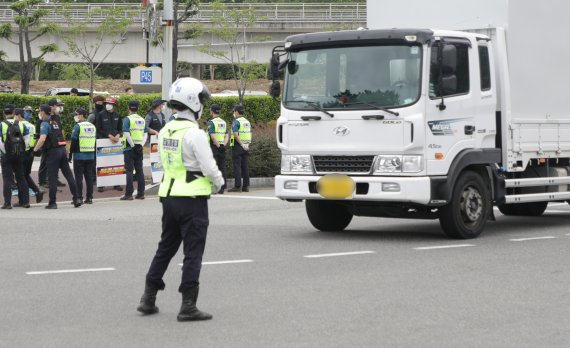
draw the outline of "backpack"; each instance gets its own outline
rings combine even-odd
[[[18,120],[16,120],[12,123],[5,121],[4,122],[7,126],[6,135],[4,145],[5,145],[6,155],[12,158],[19,158],[25,153],[26,149],[24,137],[20,129]]]

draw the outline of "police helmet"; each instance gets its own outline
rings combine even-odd
[[[187,108],[192,111],[197,121],[201,117],[205,101],[211,97],[209,90],[203,83],[196,79],[187,77],[185,78],[181,78],[175,81],[170,88],[169,93],[169,106],[179,111],[182,111]]]

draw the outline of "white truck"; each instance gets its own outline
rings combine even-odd
[[[288,201],[305,201],[307,215],[313,226],[320,231],[340,231],[347,227],[354,216],[438,219],[445,234],[453,238],[475,238],[482,232],[496,205],[503,214],[514,216],[540,216],[550,202],[564,202],[570,200],[570,45],[566,37],[570,32],[570,0],[531,1],[485,0],[474,1],[368,0],[368,26],[389,28],[302,34],[288,37],[283,48],[273,51],[282,55],[279,64],[285,70],[281,112],[276,128],[278,145],[282,153],[281,174],[275,177],[275,196]]]

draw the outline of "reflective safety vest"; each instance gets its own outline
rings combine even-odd
[[[159,134],[159,149],[164,175],[159,190],[159,197],[166,197],[172,196],[183,197],[208,196],[212,193],[212,184],[209,178],[201,176],[201,173],[195,173],[188,172],[184,165],[182,152],[184,135],[189,128],[198,128],[197,123],[183,119],[178,119],[166,124]]]
[[[30,141],[29,144],[28,149],[33,149],[35,146],[37,142],[37,138],[36,140],[35,135],[36,130],[34,125],[31,123],[25,120],[22,120],[21,123],[28,129],[30,137]]]
[[[3,122],[1,123],[2,131],[2,139],[5,144],[7,136],[8,130],[8,125]],[[24,125],[22,122],[18,121],[19,129],[20,127],[20,132],[22,135],[23,137],[24,131]],[[11,118],[12,119],[6,119],[5,121],[10,123],[14,125],[15,119]]]
[[[145,119],[137,114],[132,114],[127,117],[129,120],[130,135],[132,140],[135,145],[142,145],[144,137],[145,123]],[[126,137],[123,137],[123,148],[125,148],[127,144]]]
[[[80,129],[79,132],[79,152],[94,152],[96,143],[96,130],[95,126],[91,123],[87,121],[82,122],[78,123]]]
[[[227,132],[227,128],[226,123],[224,120],[219,117],[215,118],[211,120],[213,122],[214,128],[214,136],[218,143],[223,144],[225,139],[225,136]],[[209,135],[208,139],[211,143],[211,138]]]
[[[240,139],[243,144],[250,144],[252,140],[251,124],[250,123],[246,118],[242,117],[241,117],[236,120],[240,122],[240,127],[238,130],[238,135]],[[234,146],[234,137],[233,132],[232,130],[231,141],[231,146]]]

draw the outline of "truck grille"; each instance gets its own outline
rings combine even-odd
[[[317,173],[355,173],[366,174],[370,173],[374,158],[374,156],[313,156],[313,160],[315,167]]]

